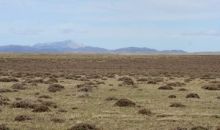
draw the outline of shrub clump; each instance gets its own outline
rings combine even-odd
[[[0,88],[0,93],[5,93],[12,92],[16,92],[12,90],[11,89],[1,88]]]
[[[32,112],[49,112],[50,110],[48,106],[42,105],[38,105],[40,106],[35,107]]]
[[[157,89],[164,90],[172,90],[174,89],[170,86],[164,85],[166,86],[162,86]]]
[[[15,108],[27,108],[25,109],[29,108],[32,109],[38,106],[36,105],[38,104],[32,103],[35,101],[25,100],[20,100],[22,101],[17,101],[13,103],[12,102],[12,107]]]
[[[9,130],[11,129],[4,124],[0,124],[0,130]]]
[[[50,92],[56,92],[60,91],[64,89],[64,86],[63,86],[59,84],[51,84],[53,85],[49,85],[48,90]]]
[[[86,92],[79,92],[78,94],[77,92],[77,97],[80,98],[86,98],[90,97],[90,94]]]
[[[42,105],[44,105],[50,107],[57,108],[58,107],[56,103],[52,101],[48,101],[38,100],[41,104]]]
[[[19,80],[15,78],[9,77],[3,77],[5,78],[0,78],[0,82],[18,82]]]
[[[108,97],[104,100],[109,101],[119,100],[117,99],[119,98],[114,97]]]
[[[185,85],[185,83],[177,82],[170,82],[172,83],[168,83],[167,86],[177,87],[181,87]]]
[[[15,121],[22,122],[22,121],[31,120],[31,117],[30,117],[26,115],[19,115],[15,117]]]
[[[184,82],[188,83],[194,80],[192,78],[188,78],[183,80],[185,81]]]
[[[0,106],[4,105],[8,105],[9,104],[8,101],[10,101],[7,97],[3,96],[0,95]]]
[[[186,106],[181,103],[171,103],[170,107],[173,107],[182,108]]]
[[[26,78],[25,83],[36,83],[34,84],[40,83],[44,83],[44,80],[41,78],[37,78],[33,79],[27,79]]]
[[[139,82],[145,82],[149,80],[146,78],[140,78],[136,80]]]
[[[206,85],[202,87],[203,89],[210,90],[220,90],[220,84],[209,84],[211,85]]]
[[[187,130],[187,128],[178,127],[174,129],[172,130]]]
[[[207,130],[209,129],[201,126],[197,126],[190,129],[193,130]]]
[[[216,130],[220,130],[220,126],[218,126],[217,125]]]
[[[66,121],[63,119],[58,118],[55,118],[51,119],[52,122],[57,123],[64,123]]]
[[[176,95],[169,95],[168,98],[176,98]]]
[[[59,108],[58,112],[64,113],[68,111],[64,109],[60,109]]]
[[[134,107],[136,104],[132,101],[128,99],[122,99],[118,100],[115,104],[115,106],[124,107]]]
[[[183,88],[181,88],[177,91],[187,91],[187,89]]]
[[[21,90],[25,90],[27,88],[23,86],[25,85],[20,83],[16,83],[11,86],[12,89]]]
[[[119,78],[118,81],[122,81],[124,85],[131,85],[131,86],[135,85],[134,81],[132,81],[134,80],[128,77],[121,77],[123,78]]]
[[[45,81],[46,84],[58,83],[58,80],[55,78],[51,78]]]
[[[84,86],[78,89],[78,92],[92,92],[92,87],[87,85]]]
[[[199,99],[201,97],[197,94],[195,93],[191,93],[187,95],[186,98],[195,98]]]
[[[76,87],[78,92],[86,92],[84,93],[92,92],[93,88],[97,88],[96,84],[92,82],[85,82],[87,83],[77,85]]]
[[[163,82],[165,80],[162,78],[158,77],[156,78],[149,78],[147,83],[150,84],[156,84],[160,82]]]
[[[79,123],[81,124],[78,124],[74,126],[67,130],[101,130],[95,126],[96,125],[84,123]]]
[[[53,97],[51,97],[47,95],[42,95],[37,98],[51,99]]]
[[[150,110],[146,109],[142,109],[138,111],[139,114],[151,116],[153,114]]]

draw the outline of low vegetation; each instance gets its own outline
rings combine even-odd
[[[59,55],[30,55],[22,54],[18,55],[10,54],[0,54],[0,130],[149,130],[219,130],[220,122],[220,90],[220,60],[219,56],[153,56],[89,55],[71,55],[67,54]]]

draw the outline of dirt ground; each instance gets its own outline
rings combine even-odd
[[[69,54],[56,55],[42,54],[0,54],[0,130],[220,130],[220,56],[184,55],[186,56],[172,55],[101,55],[91,55]]]

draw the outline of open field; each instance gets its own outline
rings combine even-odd
[[[126,55],[84,55],[72,54],[55,55],[4,54],[0,54],[0,130],[101,130],[220,130],[220,56],[216,55],[202,56],[193,56],[187,55],[183,56],[173,55],[136,56]]]

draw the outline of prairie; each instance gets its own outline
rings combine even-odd
[[[85,130],[220,130],[220,56],[216,55],[210,55],[208,56],[202,55],[104,55],[62,54],[0,54],[0,130]]]

